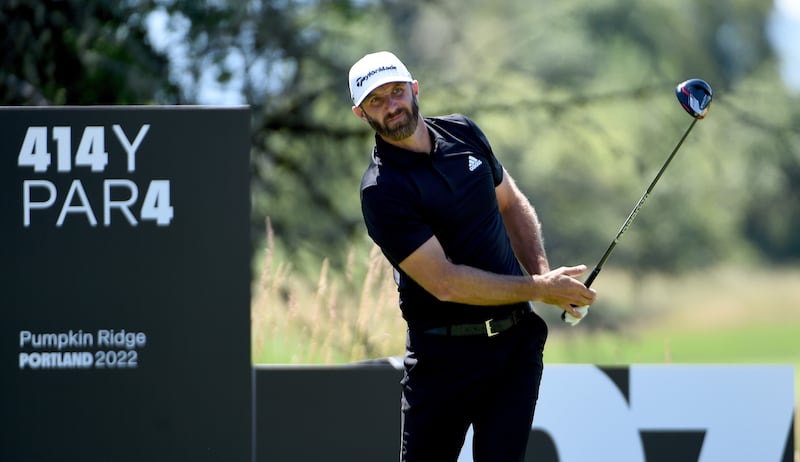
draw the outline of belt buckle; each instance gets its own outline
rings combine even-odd
[[[492,330],[491,321],[492,323],[493,319],[490,319],[485,321],[485,325],[487,336],[487,337],[491,337],[495,336],[499,334],[499,332],[495,331]]]

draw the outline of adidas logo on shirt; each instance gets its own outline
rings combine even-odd
[[[468,167],[470,172],[471,172],[478,168],[482,163],[482,161],[472,156],[469,156],[468,161]]]

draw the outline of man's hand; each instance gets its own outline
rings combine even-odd
[[[596,291],[585,287],[576,277],[584,273],[588,267],[584,265],[570,267],[561,267],[543,274],[532,276],[540,291],[538,299],[544,303],[559,307],[579,320],[583,315],[575,308],[590,305],[596,300]]]

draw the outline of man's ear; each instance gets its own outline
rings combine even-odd
[[[366,119],[364,115],[364,112],[362,108],[358,106],[352,106],[352,111],[354,115],[362,120],[366,121]]]

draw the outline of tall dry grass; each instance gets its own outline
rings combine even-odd
[[[268,223],[266,242],[260,279],[254,288],[251,315],[253,358],[254,363],[334,364],[401,355],[404,349],[406,325],[400,314],[391,267],[376,246],[361,254],[354,248],[350,248],[344,272],[334,273],[328,260],[323,260],[315,286],[311,285],[294,276],[291,264],[276,259],[275,234]]]

